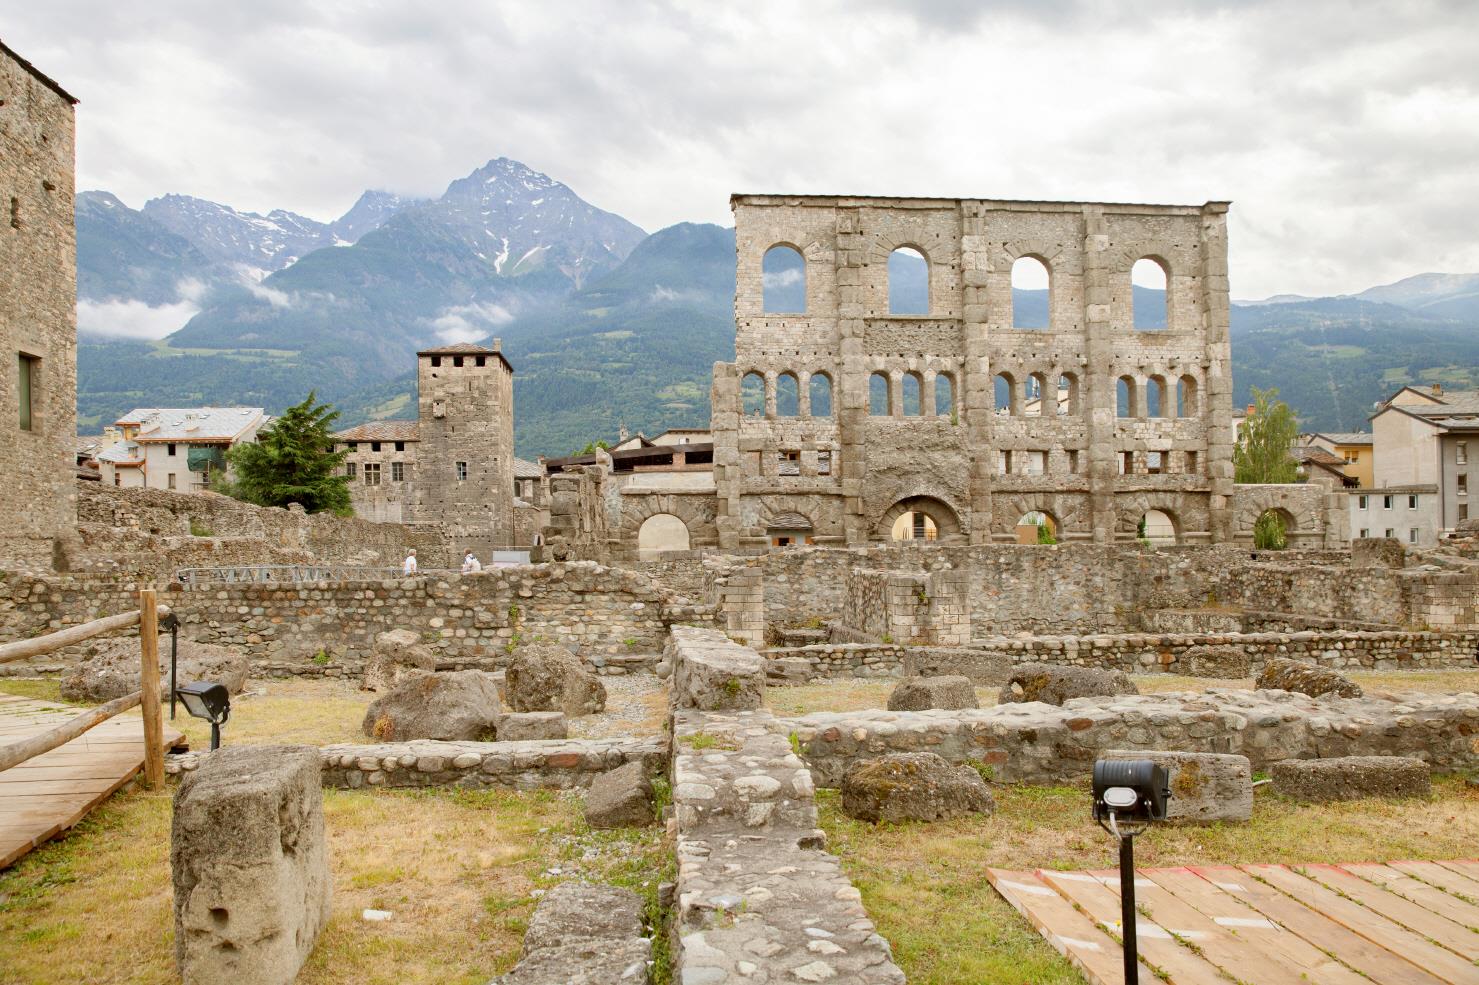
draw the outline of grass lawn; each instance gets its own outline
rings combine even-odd
[[[323,794],[335,888],[332,916],[298,981],[304,985],[414,985],[436,983],[483,984],[515,963],[537,888],[578,876],[626,885],[645,894],[654,913],[657,883],[672,871],[658,831],[590,832],[584,827],[577,800],[569,794],[486,791],[330,791]],[[64,839],[37,850],[0,876],[0,982],[174,983],[172,894],[169,861],[171,782],[163,792],[132,791],[113,797]],[[359,916],[366,907],[392,911],[389,922],[366,922]]]
[[[933,824],[873,825],[843,816],[835,792],[819,791],[822,825],[880,932],[892,943],[896,959],[913,985],[1037,985],[1083,982],[1080,976],[988,885],[985,867],[1068,869],[1116,867],[1117,847],[1088,817],[1089,789],[995,786],[996,814]],[[1136,863],[1144,867],[1190,864],[1332,862],[1472,857],[1479,840],[1479,793],[1453,778],[1436,778],[1432,798],[1424,802],[1361,801],[1320,806],[1296,805],[1258,788],[1251,822],[1200,827],[1161,826],[1137,839]]]

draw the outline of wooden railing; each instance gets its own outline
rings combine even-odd
[[[140,591],[140,608],[135,611],[107,617],[32,639],[0,645],[0,664],[46,654],[116,630],[139,626],[141,659],[141,686],[139,690],[92,709],[46,732],[0,747],[0,772],[56,748],[76,738],[97,725],[137,705],[141,705],[145,746],[144,771],[146,785],[153,790],[163,784],[164,768],[163,726],[158,649],[159,618],[170,613],[167,606],[158,605],[154,589]]]

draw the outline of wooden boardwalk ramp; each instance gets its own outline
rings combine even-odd
[[[0,868],[7,867],[36,847],[79,822],[93,808],[125,784],[144,766],[143,722],[136,711],[110,719],[61,746],[0,772]],[[0,694],[0,748],[46,731],[73,719],[81,709],[53,703]],[[164,743],[167,748],[181,743],[183,734],[165,724]]]
[[[1176,985],[1372,985],[1476,985],[1479,981],[1479,862],[1462,860],[1377,863],[1219,866],[1139,869],[1136,873],[1137,929],[1142,982],[1164,981]],[[1069,872],[987,869],[991,884],[1094,985],[1121,985],[1119,874],[1112,869]]]

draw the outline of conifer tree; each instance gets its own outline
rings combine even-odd
[[[238,444],[227,453],[235,477],[224,490],[234,497],[261,506],[283,507],[298,502],[309,513],[326,511],[346,517],[353,514],[348,485],[342,466],[348,452],[335,452],[331,426],[340,414],[329,404],[319,404],[313,391],[304,401],[289,408],[269,426],[258,433],[256,441]]]

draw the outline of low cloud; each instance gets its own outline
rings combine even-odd
[[[168,304],[153,306],[137,300],[99,302],[80,300],[77,305],[78,333],[97,337],[119,339],[152,340],[162,339],[183,327],[201,308],[189,299]]]
[[[802,282],[804,278],[803,271],[798,268],[792,268],[779,271],[764,272],[762,276],[763,286],[767,288],[775,288],[793,286]]]
[[[504,306],[492,303],[475,303],[468,305],[456,306],[443,309],[430,323],[439,340],[445,343],[473,342],[485,337],[494,329],[510,323],[515,316]]]

